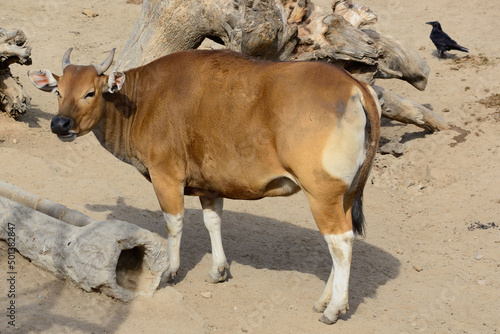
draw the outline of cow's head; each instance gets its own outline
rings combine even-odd
[[[108,76],[103,74],[111,65],[115,49],[112,50],[105,61],[98,65],[90,65],[86,66],[74,65],[70,63],[70,56],[72,47],[65,52],[62,60],[63,76],[58,76],[45,69],[28,71],[28,75],[33,84],[42,91],[53,92],[57,95],[59,108],[57,116],[52,119],[51,126],[52,133],[58,134],[58,138],[64,141],[70,141],[91,131],[103,116],[105,103],[103,93],[113,93],[120,90],[125,80],[125,74],[121,72],[113,72]]]

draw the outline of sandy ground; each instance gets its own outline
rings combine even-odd
[[[0,245],[0,333],[405,333],[498,333],[500,326],[500,229],[500,108],[498,104],[488,107],[478,102],[500,92],[500,20],[500,6],[495,2],[452,0],[402,1],[364,0],[380,16],[375,30],[396,36],[413,46],[431,67],[428,88],[421,93],[402,81],[379,81],[381,85],[418,102],[428,104],[457,129],[432,134],[413,126],[384,121],[382,142],[398,139],[405,147],[403,156],[379,155],[365,194],[365,214],[368,220],[367,237],[355,241],[350,288],[350,311],[333,326],[321,324],[312,308],[328,277],[331,263],[326,244],[317,230],[303,194],[250,202],[225,201],[223,239],[233,278],[223,284],[213,285],[203,282],[210,265],[210,243],[196,198],[187,198],[185,229],[182,244],[180,273],[173,285],[162,286],[152,299],[141,298],[125,304],[98,293],[88,293],[36,267],[17,254],[17,316],[15,329],[7,325],[7,254],[5,242]],[[56,1],[0,0],[0,26],[10,29],[21,28],[28,36],[33,48],[31,68],[16,66],[12,68],[32,97],[33,110],[16,121],[0,115],[0,178],[27,190],[81,211],[99,220],[114,218],[125,220],[166,236],[162,215],[150,184],[131,167],[119,161],[98,145],[92,134],[70,143],[60,142],[49,130],[49,122],[57,109],[55,96],[37,91],[28,81],[25,74],[28,69],[47,68],[59,74],[62,54],[70,46],[76,47],[71,58],[74,63],[101,62],[112,47],[121,51],[140,11],[140,6],[128,4],[123,0]],[[462,53],[450,53],[451,59],[439,60],[428,37],[431,29],[425,22],[438,19],[450,35],[470,50],[470,59]],[[90,8],[100,15],[92,19],[81,14],[83,8]]]

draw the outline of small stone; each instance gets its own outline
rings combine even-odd
[[[480,253],[478,253],[475,255],[475,259],[477,260],[481,260],[483,257],[484,256]]]
[[[478,285],[485,286],[486,284],[486,280],[482,279],[484,280],[478,280],[477,283]]]
[[[208,291],[206,292],[204,292],[200,293],[201,296],[208,299],[212,297],[212,292]]]
[[[16,144],[18,144],[19,140],[17,139],[13,139],[13,143]]]
[[[87,17],[94,18],[98,16],[98,13],[95,12],[89,9],[83,9],[82,14],[86,15]]]
[[[418,265],[414,265],[413,268],[415,271],[420,272],[424,269],[422,267]]]
[[[424,104],[421,105],[428,109],[432,111],[434,110],[433,106],[431,104],[428,103]]]
[[[379,152],[384,155],[385,154],[391,154],[396,157],[399,157],[403,155],[404,151],[404,145],[397,140],[393,140],[379,148]]]
[[[403,250],[399,249],[398,249],[395,251],[399,254],[403,254]]]

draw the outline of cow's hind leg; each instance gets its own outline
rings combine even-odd
[[[333,262],[333,266],[328,281],[322,294],[313,309],[324,314],[319,320],[328,324],[332,324],[336,322],[340,313],[346,313],[349,308],[348,301],[348,293],[350,269],[354,234],[352,230],[352,221],[346,217],[344,209],[343,196],[339,194],[335,199],[331,197],[327,200],[319,196],[308,196],[312,212],[317,224],[327,243]]]
[[[321,321],[328,324],[332,324],[336,322],[340,313],[345,313],[349,310],[348,297],[349,279],[351,262],[352,248],[354,237],[353,231],[349,231],[342,234],[326,234],[324,237],[328,244],[329,250],[333,260],[333,269],[330,275],[331,277],[333,274],[333,285],[329,279],[330,286],[325,287],[325,290],[328,289],[332,292],[330,301],[320,320]]]
[[[211,198],[200,196],[200,200],[203,210],[204,223],[210,235],[212,251],[212,267],[206,280],[208,283],[216,283],[225,281],[227,278],[229,268],[223,248],[221,234],[221,219],[223,208],[223,198]]]

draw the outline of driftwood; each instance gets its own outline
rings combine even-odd
[[[450,127],[442,118],[435,114],[429,109],[417,103],[404,98],[377,85],[373,85],[373,87],[377,93],[382,109],[383,115],[387,118],[401,122],[415,125],[431,131],[442,130],[448,130]]]
[[[287,14],[278,0],[262,1],[240,0],[242,1],[224,0],[199,1],[195,0],[147,0],[143,2],[141,13],[137,23],[116,63],[116,69],[127,69],[145,64],[161,56],[177,51],[197,48],[206,37],[235,50],[257,57],[271,59],[287,59],[296,43],[295,37],[297,29],[288,25],[286,21]]]
[[[350,0],[334,0],[332,4],[332,8],[334,13],[340,15],[347,21],[352,25],[357,28],[363,27],[363,26],[376,23],[378,21],[378,17],[366,6],[357,4],[353,4]]]
[[[382,35],[372,30],[363,30],[371,39],[375,41],[379,50],[378,69],[373,78],[395,78],[404,80],[411,84],[416,88],[423,91],[427,84],[427,80],[430,69],[426,62],[422,60],[415,50],[414,50],[405,43],[396,39],[389,35]]]
[[[26,112],[30,106],[30,98],[23,89],[17,78],[12,76],[9,66],[15,63],[23,65],[31,65],[31,48],[26,45],[27,39],[24,33],[20,30],[8,31],[0,27],[0,111],[5,112],[12,117],[16,117]]]
[[[161,56],[180,50],[198,48],[206,37],[228,48],[263,59],[282,60],[312,60],[330,62],[343,67],[359,79],[372,84],[379,78],[397,78],[408,82],[420,90],[425,89],[429,72],[428,64],[413,50],[407,45],[390,36],[384,36],[372,30],[360,29],[377,21],[377,16],[368,7],[354,4],[349,0],[334,0],[330,11],[323,11],[308,0],[209,0],[201,2],[194,0],[144,0],[142,7],[142,11],[137,23],[115,65],[115,69],[124,70],[145,64]],[[425,124],[428,117],[420,116],[424,123],[416,122],[418,126],[430,129],[442,129],[446,127]],[[386,110],[399,110],[389,105],[393,100],[389,98],[385,100]],[[414,113],[420,113],[423,107],[415,103]],[[398,119],[405,122],[406,116]]]
[[[21,255],[28,258],[36,265],[52,273],[62,279],[68,279],[87,291],[98,290],[117,299],[128,301],[138,295],[152,296],[160,283],[163,273],[167,271],[169,264],[166,252],[166,240],[151,232],[129,223],[117,220],[107,221],[97,221],[77,211],[71,210],[60,204],[42,198],[0,180],[0,240],[5,240],[9,247],[8,253],[13,254],[14,247]]]

